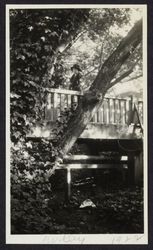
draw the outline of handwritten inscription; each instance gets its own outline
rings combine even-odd
[[[79,244],[83,244],[85,240],[85,237],[80,235],[64,235],[54,236],[50,236],[46,235],[46,237],[45,235],[42,241],[42,243],[49,244],[72,244],[74,243]]]
[[[114,236],[112,239],[112,244],[130,244],[134,243],[132,244],[137,244],[142,243],[142,241],[144,237],[144,235],[129,235],[125,236],[119,235],[121,236]]]
[[[92,242],[95,244],[110,244],[110,241],[112,245],[129,244],[147,244],[146,240],[143,234],[139,234],[137,235],[98,235],[101,237],[96,238],[96,242],[94,239],[94,235],[92,235]],[[91,240],[91,236],[85,235],[87,236],[81,235],[45,235],[42,241],[42,244],[83,244],[89,243],[90,244]]]

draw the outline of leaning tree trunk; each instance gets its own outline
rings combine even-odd
[[[111,85],[112,88],[111,82],[123,64],[129,57],[142,40],[142,20],[139,20],[130,31],[125,38],[123,38],[119,45],[115,50],[108,58],[104,63],[101,68],[90,88],[84,95],[76,111],[75,118],[71,119],[68,124],[67,130],[61,139],[59,145],[60,149],[59,156],[56,160],[54,166],[52,170],[56,169],[56,168],[61,160],[69,151],[90,121],[94,114],[99,108],[102,104],[105,94]]]

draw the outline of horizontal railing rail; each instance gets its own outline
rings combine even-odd
[[[106,96],[104,99],[102,106],[101,106],[90,122],[90,123],[109,124],[128,124],[129,122],[129,116],[130,110],[131,112],[133,108],[132,99],[130,98],[125,99],[123,98],[118,98],[110,97]],[[46,91],[47,91],[45,105],[44,119],[47,121],[54,122],[58,119],[60,119],[61,113],[65,110],[71,107],[76,107],[79,103],[83,95],[83,92],[76,91],[63,89],[59,89],[47,88]],[[136,104],[138,112],[140,116],[141,123],[143,123],[143,102],[139,100],[137,104]]]

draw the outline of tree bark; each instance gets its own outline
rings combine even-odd
[[[99,108],[102,104],[105,94],[111,85],[112,88],[111,82],[123,64],[129,57],[134,51],[141,41],[142,39],[142,20],[139,20],[130,31],[125,38],[123,38],[119,45],[103,64],[100,70],[90,88],[89,91],[85,92],[79,105],[76,111],[75,117],[69,121],[67,130],[60,141],[59,144],[60,149],[59,156],[55,162],[54,170],[59,163],[59,162],[69,151],[90,121],[94,114]]]

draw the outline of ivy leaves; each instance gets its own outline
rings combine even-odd
[[[52,9],[48,10],[19,9],[17,10],[10,10],[10,51],[11,73],[11,92],[21,96],[20,98],[11,98],[11,117],[12,139],[14,142],[21,136],[26,134],[29,127],[26,125],[33,116],[33,124],[40,117],[41,105],[40,92],[43,93],[41,86],[46,86],[46,82],[50,80],[46,74],[51,67],[54,66],[54,57],[56,57],[56,52],[59,46],[77,34],[77,30],[80,28],[80,24],[86,20],[88,16],[89,10],[67,10],[69,9],[62,10],[58,9],[56,10]],[[55,82],[59,81],[63,78],[57,76],[58,74],[54,76],[51,84],[55,85]],[[21,122],[21,115],[22,116],[26,115],[27,122],[23,118]],[[17,136],[19,130],[21,131],[20,136]],[[20,120],[18,123],[17,120]]]

